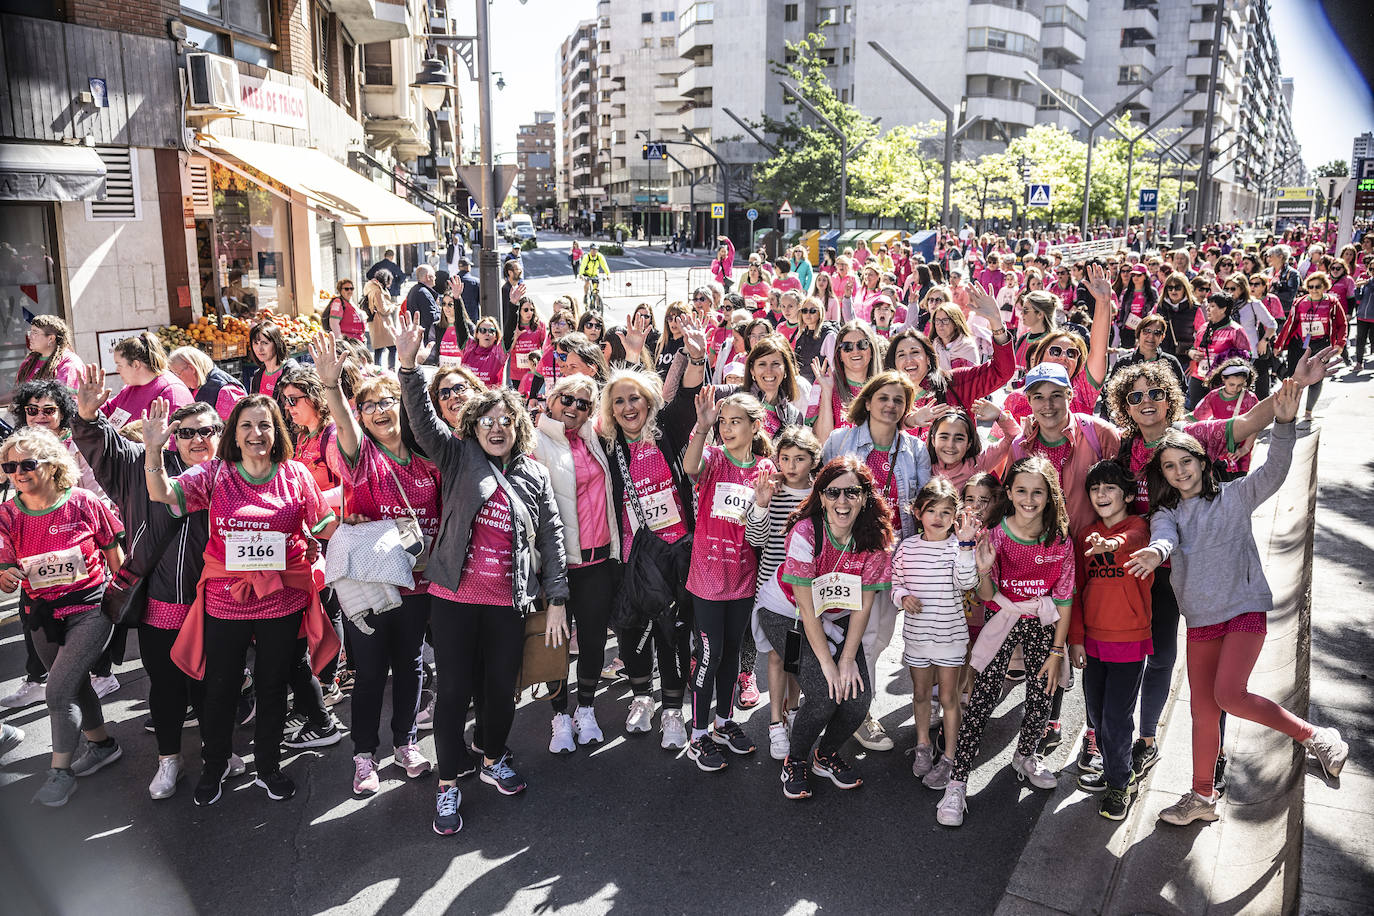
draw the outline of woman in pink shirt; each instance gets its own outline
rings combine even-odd
[[[326,329],[347,339],[365,343],[366,339],[367,319],[361,308],[352,301],[354,289],[353,281],[345,278],[338,281],[336,289],[336,295],[330,302],[326,310]]]
[[[102,406],[101,410],[118,430],[131,421],[143,419],[152,403],[159,398],[167,400],[173,410],[192,403],[194,399],[190,391],[181,380],[169,372],[167,356],[156,335],[146,331],[134,337],[126,338],[115,345],[113,356],[117,371],[125,386],[116,395]]]
[[[84,365],[72,349],[72,332],[64,320],[52,315],[37,315],[32,320],[26,338],[29,351],[17,373],[16,386],[25,382],[55,378],[74,390],[80,383]]]
[[[716,256],[710,266],[714,280],[728,291],[733,282],[733,264],[735,257],[735,249],[731,240],[726,236],[721,236],[718,240],[718,248]]]
[[[760,308],[766,305],[771,287],[769,279],[764,272],[761,260],[758,255],[752,255],[747,268],[740,280],[739,292],[745,299],[747,305],[752,309]]]
[[[482,382],[490,388],[502,387],[503,383],[503,371],[507,356],[501,345],[499,327],[495,318],[484,316],[477,324],[473,337],[462,351],[461,362],[475,373]]]
[[[533,301],[528,295],[520,298],[518,305],[518,317],[510,339],[504,342],[509,352],[508,365],[508,375],[512,386],[518,386],[532,370],[531,355],[537,354],[532,363],[537,366],[549,337],[540,319]]]

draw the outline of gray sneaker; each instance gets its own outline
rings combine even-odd
[[[0,758],[2,758],[20,746],[26,738],[24,730],[4,722],[0,727]]]
[[[1314,735],[1303,744],[1316,758],[1329,777],[1338,777],[1348,757],[1349,751],[1348,743],[1342,740],[1336,728],[1318,727]]]
[[[943,755],[922,780],[923,785],[930,789],[941,790],[947,787],[952,777],[952,759]]]
[[[71,765],[71,772],[78,777],[84,777],[92,774],[122,757],[122,749],[116,741],[106,748],[93,743],[88,743],[86,752]]]
[[[1210,801],[1204,799],[1192,791],[1183,794],[1178,802],[1160,812],[1159,819],[1168,823],[1180,826],[1186,825],[1196,820],[1215,821],[1219,818],[1216,800]]]
[[[931,771],[934,761],[934,752],[931,744],[919,744],[914,748],[912,771],[914,777],[921,778],[925,776]]]
[[[77,779],[70,770],[64,769],[50,768],[45,782],[33,797],[33,802],[50,807],[60,807],[66,804],[68,800],[77,788]]]

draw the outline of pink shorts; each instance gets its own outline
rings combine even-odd
[[[1187,642],[1202,642],[1221,638],[1229,633],[1267,633],[1267,615],[1261,612],[1244,613],[1222,623],[1187,629]]]

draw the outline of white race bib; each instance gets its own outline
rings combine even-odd
[[[108,418],[112,426],[117,430],[121,430],[131,420],[131,414],[122,408],[117,408],[112,412]]]
[[[837,572],[814,577],[811,587],[814,611],[817,617],[827,612],[838,614],[848,614],[861,610],[861,579],[857,574]]]
[[[1135,330],[1142,322],[1142,317],[1134,314],[1131,314],[1126,317],[1125,325],[1128,329]]]
[[[231,532],[225,538],[226,569],[230,571],[284,571],[286,567],[286,536],[284,532],[255,531],[251,532]]]
[[[21,558],[21,563],[31,588],[37,589],[69,585],[87,578],[88,570],[81,548],[73,547],[34,556]]]
[[[461,359],[460,355],[454,354],[450,355],[441,353],[439,357],[439,367],[446,368],[456,367],[461,365]]]
[[[741,525],[745,524],[748,510],[753,501],[753,488],[745,485],[723,482],[719,482],[715,485],[712,507],[712,517],[732,521]]]
[[[640,503],[646,521],[650,529],[657,532],[674,526],[682,522],[674,496],[674,490],[670,488],[641,498]],[[631,509],[629,516],[632,532],[640,527],[638,515]]]
[[[1302,330],[1305,337],[1323,337],[1327,334],[1324,322],[1319,319],[1308,319],[1302,321]]]

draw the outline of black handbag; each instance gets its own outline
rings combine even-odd
[[[670,545],[649,526],[622,451],[618,446],[614,448],[630,506],[639,522],[629,556],[624,565],[621,586],[612,605],[611,624],[619,630],[643,629],[670,612],[676,603],[685,602],[685,588],[693,537],[689,534]]]
[[[104,593],[101,599],[101,611],[117,627],[135,627],[140,624],[146,611],[148,578],[170,546],[172,542],[185,526],[187,516],[180,519],[169,528],[146,561],[132,554],[105,585]],[[140,571],[134,570],[136,564]]]

